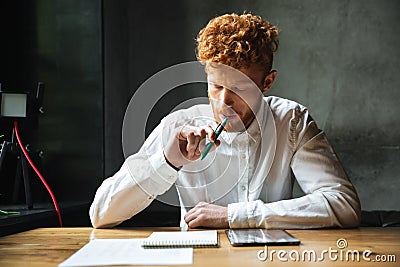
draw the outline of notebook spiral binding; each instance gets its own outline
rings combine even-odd
[[[180,248],[185,247],[202,248],[213,247],[217,247],[220,245],[212,240],[156,240],[148,239],[143,242],[142,246],[145,248]]]

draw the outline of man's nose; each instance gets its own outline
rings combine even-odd
[[[229,106],[233,104],[233,100],[234,94],[230,88],[224,87],[221,91],[220,95],[220,99],[219,100],[224,103],[224,104]]]

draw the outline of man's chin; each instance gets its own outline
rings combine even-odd
[[[243,132],[245,129],[245,127],[241,121],[236,123],[232,122],[234,123],[229,123],[229,120],[228,123],[226,127],[225,128],[226,131],[231,133],[238,132]]]

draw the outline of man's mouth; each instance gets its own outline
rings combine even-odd
[[[219,119],[222,121],[226,118],[230,121],[234,121],[238,119],[240,119],[240,117],[239,115],[233,108],[229,107],[221,108],[223,107],[218,108],[218,107],[214,109],[214,111],[217,115],[218,114]]]
[[[225,113],[221,113],[221,118],[223,119],[227,118],[228,120],[232,120],[236,118],[237,116],[238,118],[238,114],[234,113],[234,114]]]

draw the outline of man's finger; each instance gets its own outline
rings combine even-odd
[[[195,148],[194,146],[195,142],[195,136],[193,132],[192,132],[188,134],[187,139],[187,144],[186,149],[188,153],[189,158],[193,157],[194,152]]]
[[[199,156],[201,155],[199,148],[199,145],[201,141],[201,137],[199,136],[195,136],[195,143],[193,144],[194,148],[194,155],[198,157]]]
[[[198,227],[203,226],[203,219],[200,217],[196,217],[196,218],[188,222],[187,223],[189,228],[194,228]]]
[[[213,129],[209,126],[206,126],[208,127],[202,128],[206,131],[208,139],[213,142],[216,140],[216,135]]]
[[[194,208],[193,208],[187,212],[184,216],[184,219],[186,223],[188,223],[196,218],[198,214],[197,215],[198,211]]]

